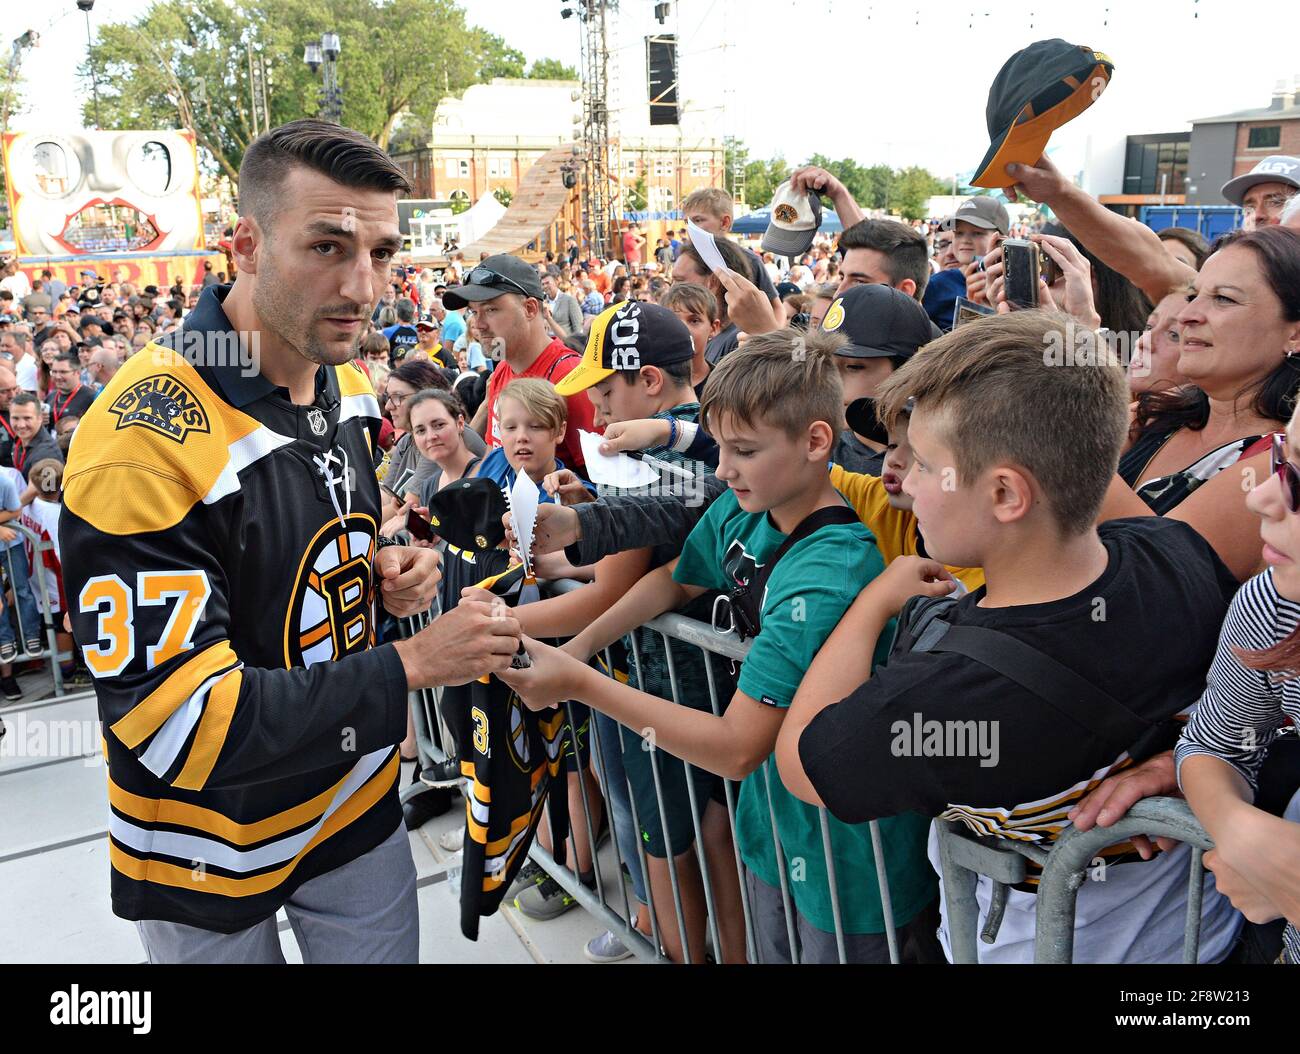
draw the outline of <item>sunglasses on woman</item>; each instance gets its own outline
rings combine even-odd
[[[1279,476],[1285,506],[1290,513],[1300,512],[1300,471],[1288,459],[1286,449],[1286,434],[1282,432],[1272,433],[1271,452],[1271,474]]]

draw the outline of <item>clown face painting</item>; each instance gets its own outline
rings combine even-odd
[[[9,202],[17,251],[20,256],[46,256],[187,250],[203,248],[203,231],[196,152],[192,134],[170,130],[128,131],[76,131],[56,133],[38,132],[7,133],[4,137],[4,160],[8,174]]]

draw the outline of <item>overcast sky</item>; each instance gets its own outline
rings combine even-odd
[[[1285,0],[1165,0],[1140,6],[1083,0],[892,3],[857,0],[675,0],[663,31],[679,33],[681,97],[717,133],[741,136],[757,157],[781,153],[792,162],[816,152],[898,167],[919,163],[944,178],[973,169],[989,145],[984,114],[988,85],[1007,56],[1033,40],[1057,36],[1107,52],[1117,66],[1112,84],[1096,105],[1053,137],[1054,157],[1069,171],[1082,166],[1089,135],[1107,143],[1128,134],[1187,129],[1190,119],[1267,104],[1276,80],[1300,74],[1300,10]],[[28,110],[11,122],[15,129],[78,127],[80,97],[74,73],[85,60],[86,25],[73,0],[58,0],[24,24],[11,17],[6,24],[12,37],[29,27],[42,33],[41,46],[28,54],[24,67]],[[561,19],[561,0],[469,0],[468,19],[500,35],[532,59],[551,56],[578,66],[580,41],[578,18]],[[655,28],[652,0],[625,0],[614,24],[621,76],[644,78],[644,35]],[[150,0],[97,0],[91,22],[130,20],[148,8]]]

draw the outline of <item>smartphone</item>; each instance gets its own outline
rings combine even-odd
[[[1040,268],[1043,281],[1051,288],[1062,276],[1061,268],[1050,255],[1042,251],[1040,245]]]
[[[432,543],[437,541],[437,537],[432,528],[430,521],[421,515],[414,509],[409,509],[407,515],[405,527],[412,537],[418,540]]]
[[[1005,298],[1013,309],[1037,308],[1039,301],[1040,258],[1038,244],[1024,239],[1006,239],[1001,243],[1002,253]]]

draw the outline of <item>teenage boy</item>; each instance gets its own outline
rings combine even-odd
[[[717,236],[730,236],[734,213],[734,200],[728,192],[720,188],[709,187],[697,190],[688,195],[682,204],[683,215],[699,228]],[[750,249],[740,246],[747,259],[749,268],[737,272],[748,277],[772,303],[773,309],[778,318],[782,317],[780,299],[760,256]],[[674,262],[680,254],[675,249]]]
[[[1069,331],[1066,315],[1024,310],[959,328],[923,351],[883,384],[877,396],[887,420],[911,397],[912,468],[903,482],[929,553],[938,562],[985,569],[987,587],[961,597],[941,618],[951,627],[972,627],[1015,638],[1003,648],[1031,649],[1055,660],[1079,706],[1046,700],[993,668],[928,639],[872,671],[867,654],[908,597],[902,559],[897,582],[872,583],[858,598],[809,668],[780,733],[776,759],[790,792],[852,824],[909,810],[964,823],[975,832],[1049,846],[1067,825],[1066,814],[1098,781],[1169,744],[1183,715],[1200,695],[1227,605],[1238,585],[1207,542],[1184,523],[1150,516],[1094,525],[1126,435],[1128,392],[1123,371],[1112,363],[1063,369],[1044,367],[1042,348]],[[1126,843],[1101,853],[1099,881],[1084,881],[1077,901],[1076,962],[1177,962],[1182,952],[1189,847],[1142,862]],[[978,948],[982,962],[1032,962],[1037,872],[1010,893],[996,941]],[[1199,954],[1207,962],[1223,958],[1240,920],[1207,880]],[[935,750],[916,730],[961,727],[966,745]],[[982,911],[990,910],[991,884],[980,877],[977,892]],[[943,575],[933,561],[914,561],[922,577]],[[1179,611],[1177,630],[1154,613]]]
[[[879,385],[932,338],[932,324],[916,300],[898,289],[883,285],[856,285],[845,290],[832,303],[822,321],[822,331],[842,334],[848,340],[835,351],[835,362],[842,384],[844,405],[857,409],[841,432],[832,451],[832,461],[850,471],[879,477],[885,454],[886,436],[875,415],[873,398]]]
[[[784,331],[756,336],[714,368],[700,410],[720,448],[718,475],[728,486],[692,531],[678,560],[651,573],[564,649],[568,654],[527,640],[533,668],[505,675],[529,706],[539,709],[575,697],[632,729],[654,728],[658,748],[729,779],[742,780],[736,827],[760,962],[836,962],[835,923],[825,862],[828,849],[835,862],[846,954],[850,962],[887,961],[888,955],[869,829],[829,820],[830,847],[823,848],[820,813],[791,797],[777,775],[771,753],[788,706],[804,671],[857,592],[883,569],[869,535],[829,482],[826,465],[843,417],[839,380],[832,359],[835,336]],[[727,592],[744,585],[750,592],[759,624],[730,704],[721,716],[670,703],[608,678],[579,661],[631,629],[712,589]],[[890,892],[902,940],[912,936],[913,920],[934,898],[935,880],[922,851],[928,819],[912,814],[882,821]],[[792,948],[784,915],[782,884],[793,893]],[[802,528],[778,562],[773,559],[796,528]]]
[[[694,849],[696,820],[705,830],[704,846],[715,897],[724,962],[743,962],[745,941],[740,895],[721,779],[701,768],[692,768],[691,777],[699,812],[693,816],[684,767],[676,758],[658,751],[652,760],[658,771],[665,821],[661,824],[651,755],[637,734],[619,731],[614,720],[598,715],[600,742],[606,761],[616,760],[626,773],[641,830],[633,831],[631,803],[618,800],[623,779],[612,775],[609,798],[625,860],[637,862],[636,838],[642,839],[659,931],[670,960],[684,962],[670,876],[670,854],[676,871],[691,962],[704,961],[706,924],[704,889]],[[585,390],[605,424],[648,418],[671,423],[698,421],[699,406],[690,383],[695,347],[690,332],[671,310],[656,304],[631,301],[611,307],[594,320],[582,364],[557,384],[557,393],[566,397]],[[580,632],[630,590],[647,571],[667,564],[681,552],[681,546],[661,544],[612,555],[596,563],[594,583],[577,590],[517,609],[533,637],[570,637]],[[665,644],[658,634],[640,628],[623,641],[629,683],[666,701],[674,698]],[[681,703],[699,710],[709,710],[708,679],[700,649],[677,642],[671,648]],[[589,944],[587,957],[606,962],[631,954],[612,933]],[[665,446],[649,451],[654,460],[688,469],[690,462]],[[703,621],[711,616],[712,594],[695,599],[684,613]],[[662,484],[686,496],[692,488],[677,475],[665,474]],[[714,682],[729,686],[728,663],[714,656]],[[601,487],[600,493],[631,494],[645,489]],[[649,934],[649,914],[638,915],[638,927]]]

